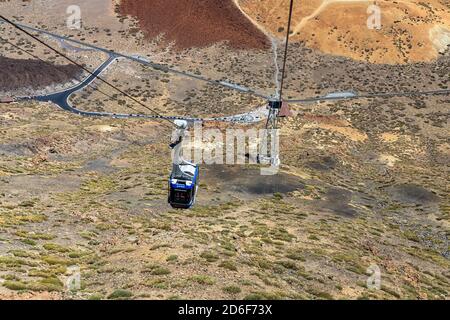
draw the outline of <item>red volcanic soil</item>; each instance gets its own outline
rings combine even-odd
[[[31,60],[13,59],[0,56],[0,91],[11,91],[24,88],[28,88],[39,89],[44,88],[49,85],[68,82],[81,73],[81,69],[79,67],[72,65],[58,65],[52,66],[41,61],[37,60]]]
[[[118,13],[136,17],[139,21],[141,28],[149,38],[153,38],[163,33],[168,42],[174,41],[177,48],[183,49],[208,46],[218,42],[226,41],[229,46],[238,49],[270,49],[270,43],[266,36],[244,16],[231,0],[121,0]]]

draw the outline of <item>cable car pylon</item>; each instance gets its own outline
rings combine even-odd
[[[279,117],[288,117],[292,115],[288,103],[283,101],[283,94],[284,82],[286,75],[286,66],[288,51],[290,33],[292,20],[293,8],[293,4],[294,0],[291,0],[290,3],[288,23],[285,45],[285,50],[284,54],[280,90],[275,94],[275,98],[268,100],[268,107],[269,111],[265,129],[265,136],[260,143],[260,147],[257,162],[261,164],[269,164],[273,167],[279,167],[280,163],[280,160],[278,152],[278,121]]]

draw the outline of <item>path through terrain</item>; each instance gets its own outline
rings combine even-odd
[[[0,91],[6,92],[11,91],[20,86],[25,87],[23,88],[30,87],[38,83],[40,86],[45,87],[57,83],[65,83],[76,77],[81,72],[75,65],[58,65],[51,67],[41,61],[35,60],[14,59],[2,56],[0,56]],[[59,69],[57,73],[53,69],[53,68]]]

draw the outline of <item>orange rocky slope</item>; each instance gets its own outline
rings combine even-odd
[[[295,0],[292,31],[292,39],[298,41],[304,41],[309,47],[318,49],[323,52],[350,57],[357,60],[363,60],[378,63],[402,63],[434,60],[447,49],[450,42],[450,0],[401,0],[397,1],[387,0],[374,1],[334,0]],[[289,0],[235,0],[244,12],[267,31],[282,38],[285,31],[289,5]],[[378,30],[371,30],[367,29],[368,7],[375,3],[381,8],[381,16],[382,28]]]

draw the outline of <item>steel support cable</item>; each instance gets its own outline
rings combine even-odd
[[[283,90],[284,82],[286,71],[286,65],[288,53],[288,49],[290,33],[291,25],[292,21],[293,7],[294,0],[291,0],[290,3],[289,14],[287,31],[285,45],[285,49],[283,61],[283,66],[281,82],[280,93],[279,99],[282,100],[283,94]]]

